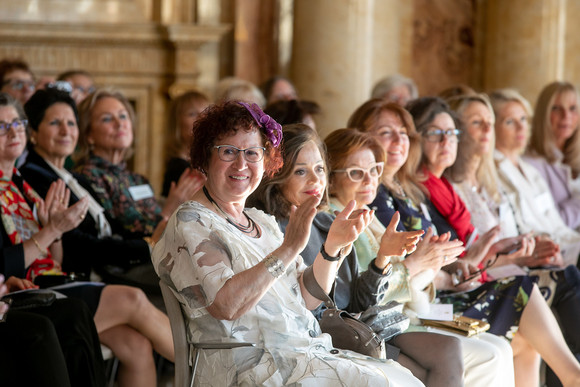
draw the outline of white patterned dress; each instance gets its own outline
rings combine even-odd
[[[270,386],[291,385],[300,386],[423,386],[410,372],[393,361],[380,361],[351,352],[333,349],[330,336],[321,333],[318,323],[311,312],[306,308],[300,290],[298,278],[305,266],[300,258],[271,287],[257,304],[240,317],[232,321],[219,320],[211,316],[206,309],[214,300],[218,292],[232,276],[259,264],[265,256],[281,245],[283,237],[273,217],[254,209],[247,210],[248,215],[262,228],[262,236],[256,239],[248,236],[229,224],[224,219],[197,202],[189,202],[184,204],[173,214],[161,239],[154,248],[152,259],[160,278],[170,286],[182,305],[182,309],[187,320],[189,342],[210,341],[243,341],[256,343],[256,348],[248,347],[231,350],[206,350],[201,353],[196,379],[197,385],[228,386],[234,385],[251,386],[259,385]]]

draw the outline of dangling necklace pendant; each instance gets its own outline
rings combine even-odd
[[[243,214],[248,221],[248,225],[246,226],[232,219],[218,204],[211,196],[205,186],[203,186],[203,192],[206,197],[218,212],[224,216],[227,222],[242,232],[246,234],[251,234],[256,232],[255,236],[249,235],[255,238],[260,238],[261,234],[261,230],[260,228],[253,219],[249,217],[245,211],[242,211]]]

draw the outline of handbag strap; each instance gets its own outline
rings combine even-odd
[[[302,277],[304,285],[307,290],[310,294],[318,299],[323,301],[328,309],[335,309],[337,308],[334,300],[322,289],[317,281],[316,281],[313,270],[313,266],[309,266],[303,273]],[[332,288],[330,293],[334,294],[335,283],[333,283]]]

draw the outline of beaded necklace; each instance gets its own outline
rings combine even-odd
[[[254,220],[247,215],[245,211],[241,211],[248,221],[248,225],[246,226],[231,219],[229,215],[223,210],[211,196],[204,185],[203,190],[206,197],[218,212],[222,214],[226,218],[227,222],[242,232],[246,234],[252,234],[255,230],[257,235],[252,237],[256,238],[260,238],[261,234],[261,230]]]

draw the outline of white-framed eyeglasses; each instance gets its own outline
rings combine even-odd
[[[346,173],[350,180],[354,182],[359,182],[363,180],[366,174],[372,177],[381,177],[384,167],[384,162],[379,162],[371,165],[367,168],[356,167],[352,167],[341,169],[334,170],[333,173]]]
[[[10,123],[2,122],[0,122],[0,136],[5,136],[9,132],[11,128],[15,130],[15,132],[20,132],[24,131],[28,123],[28,120],[15,120]]]
[[[248,162],[253,163],[259,162],[263,159],[266,147],[253,147],[242,149],[229,145],[219,145],[214,147],[218,152],[218,156],[222,161],[231,162],[236,160],[240,152],[243,152],[245,160]]]
[[[436,128],[438,129],[430,129],[422,136],[429,142],[438,143],[443,142],[446,137],[450,142],[458,142],[460,133],[461,135],[461,130],[457,129],[452,129],[444,130]]]

